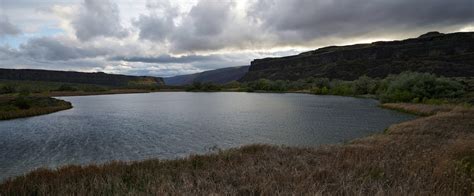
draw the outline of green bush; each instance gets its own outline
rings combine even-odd
[[[375,80],[365,75],[358,78],[358,79],[353,82],[353,90],[354,94],[359,95],[371,94],[375,94],[378,84],[377,80]]]
[[[204,91],[206,92],[219,91],[221,90],[221,86],[212,83],[208,83],[194,82],[193,84],[187,87],[186,86],[186,91]]]
[[[321,94],[325,95],[329,94],[329,90],[325,85],[321,90]]]
[[[27,97],[23,96],[19,96],[12,102],[14,102],[13,104],[20,109],[27,109],[31,108],[31,102]]]
[[[26,87],[24,87],[20,89],[19,94],[21,96],[25,97],[30,95],[31,93],[30,89]]]
[[[64,84],[62,85],[55,90],[57,91],[77,91],[78,89],[70,85]]]
[[[316,94],[317,95],[321,94],[321,89],[318,87],[314,87],[310,89],[310,91],[312,94]]]
[[[11,85],[5,85],[1,87],[0,90],[0,94],[7,94],[16,93],[16,89],[15,86]]]
[[[349,96],[354,95],[354,94],[351,82],[344,81],[338,80],[332,80],[330,86],[329,93],[335,95]]]
[[[463,85],[456,81],[441,77],[436,77],[434,74],[424,73],[405,72],[398,75],[392,75],[386,78],[382,81],[378,90],[377,91],[382,102],[404,102],[417,101],[425,99],[433,99],[456,98],[464,94]]]
[[[84,86],[83,89],[84,92],[103,92],[108,90],[107,88],[99,86],[87,85],[89,86]]]

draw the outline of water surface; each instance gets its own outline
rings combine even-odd
[[[74,97],[61,97],[74,105],[73,109],[42,116],[0,122],[0,180],[7,177],[20,175],[39,167],[56,167],[67,164],[84,164],[101,163],[113,160],[140,160],[150,158],[159,158],[166,159],[180,157],[195,153],[205,153],[214,147],[224,149],[254,143],[261,143],[294,146],[317,146],[323,144],[342,142],[380,132],[391,124],[411,119],[413,116],[378,108],[376,100],[331,96],[318,96],[302,94],[217,93],[199,93],[171,92],[167,93],[133,94]]]

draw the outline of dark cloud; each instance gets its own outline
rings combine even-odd
[[[174,57],[169,55],[160,55],[162,56],[154,57],[113,57],[108,60],[119,61],[133,62],[154,63],[161,63],[165,64],[170,63],[184,63],[203,62],[216,61],[220,61],[223,59],[219,56],[215,55],[202,56],[198,55],[190,55],[178,57]]]
[[[171,41],[171,50],[179,52],[196,51],[215,50],[225,48],[231,40],[231,36],[236,34],[228,34],[224,32],[233,21],[229,19],[233,16],[232,8],[236,5],[231,1],[224,1],[202,0],[190,10],[192,11],[185,17],[182,25],[176,28]],[[237,33],[236,31],[231,33]]]
[[[389,31],[395,33],[408,32],[417,29],[433,29],[433,28],[467,24],[474,22],[474,1],[470,0],[454,0],[450,1],[442,0],[399,0],[395,1],[377,0],[362,0],[358,1],[350,0],[340,0],[336,1],[326,0],[314,1],[316,0],[262,0],[254,4],[248,12],[249,17],[256,21],[260,22],[262,30],[269,31],[288,41],[306,41],[314,39],[323,38],[326,36],[348,36],[359,35],[367,33]]]
[[[200,0],[195,6],[193,6],[188,14],[182,17],[182,21],[179,25],[175,25],[174,20],[179,16],[177,8],[165,3],[149,5],[148,7],[151,13],[147,15],[141,15],[137,20],[133,22],[134,26],[139,30],[140,39],[150,40],[159,43],[169,43],[172,51],[183,52],[198,50],[211,50],[223,48],[227,42],[222,37],[223,32],[232,22],[232,15],[235,14],[232,9],[235,7],[235,3],[231,1]],[[157,9],[161,12],[155,13]]]
[[[120,14],[117,5],[113,3],[108,0],[85,0],[81,5],[80,11],[72,22],[72,24],[76,32],[76,37],[83,41],[86,41],[99,36],[108,37],[116,37],[121,38],[127,36],[128,34],[127,30],[122,27],[120,19]]]
[[[8,35],[17,35],[21,33],[21,30],[16,26],[10,22],[8,17],[6,16],[0,16],[0,37]]]
[[[61,60],[61,61],[74,59],[87,58],[97,57],[98,56],[107,54],[107,51],[102,49],[90,48],[80,48],[69,42],[63,42],[53,37],[42,37],[40,38],[35,38],[28,40],[28,42],[20,46],[20,50],[18,52],[22,55],[33,59],[44,60],[56,61]]]
[[[135,24],[140,32],[140,38],[168,44],[170,51],[180,53],[207,51],[214,51],[227,48],[242,49],[268,48],[282,46],[293,46],[298,45],[309,46],[315,43],[326,44],[328,39],[337,40],[356,38],[369,38],[375,35],[399,37],[401,35],[414,35],[419,33],[436,30],[444,31],[458,29],[463,26],[474,23],[473,0],[455,0],[451,1],[439,0],[399,0],[395,1],[377,0],[337,0],[269,0],[249,1],[248,9],[241,13],[236,7],[236,3],[232,1],[201,0],[191,8],[190,12],[182,18],[182,22],[176,26],[173,22],[175,15],[142,15]]]
[[[139,35],[140,39],[148,40],[156,42],[162,42],[166,41],[169,35],[173,32],[175,27],[174,23],[174,19],[178,16],[178,8],[174,7],[167,1],[163,1],[153,2],[149,1],[147,4],[147,7],[150,11],[149,15],[141,14],[137,20],[133,21],[133,25],[139,30]]]
[[[161,18],[155,15],[141,15],[138,20],[134,21],[133,25],[140,29],[140,31],[139,35],[141,39],[153,41],[158,42],[164,42],[172,31],[173,31],[174,28],[173,19],[174,18],[168,17]]]
[[[204,0],[200,0],[197,5],[192,8],[189,14],[189,19],[193,29],[194,29],[194,36],[213,36],[221,34],[223,30],[229,22],[228,21],[231,14],[231,9],[235,4],[231,1],[226,1]],[[186,28],[190,28],[188,25]]]

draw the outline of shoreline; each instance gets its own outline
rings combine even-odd
[[[472,175],[472,158],[474,158],[474,134],[472,130],[474,123],[470,121],[474,115],[473,109],[450,106],[443,110],[434,109],[430,116],[420,117],[413,120],[391,125],[386,132],[353,140],[346,144],[323,145],[315,148],[306,148],[262,145],[254,144],[203,155],[192,155],[185,158],[172,160],[162,160],[154,159],[130,162],[113,162],[99,165],[77,166],[66,166],[55,170],[39,169],[26,175],[12,178],[0,184],[0,194],[18,193],[63,194],[90,194],[94,193],[113,194],[150,194],[165,193],[186,194],[197,193],[206,194],[217,193],[224,194],[279,193],[348,194],[405,193],[468,194],[474,189],[468,186]],[[399,104],[389,104],[392,109],[419,111],[425,111],[431,105]],[[85,186],[89,189],[78,188]]]
[[[35,105],[38,102],[44,102],[48,103],[45,107],[44,105],[40,106],[27,106],[30,108],[24,109],[17,109],[4,111],[4,110],[0,111],[0,121],[12,120],[31,117],[44,115],[53,113],[66,110],[73,108],[71,103],[64,100],[47,97],[29,97],[28,99],[32,99],[31,104]],[[14,106],[10,103],[9,108]],[[9,99],[15,100],[12,98],[4,98]]]

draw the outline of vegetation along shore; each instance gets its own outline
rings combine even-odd
[[[72,104],[66,101],[61,100],[49,97],[33,96],[21,95],[16,96],[0,96],[0,120],[6,120],[18,118],[28,117],[51,113],[72,108]]]

